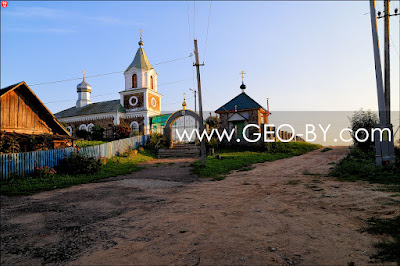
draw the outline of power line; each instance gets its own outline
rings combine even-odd
[[[195,19],[196,9],[195,0],[193,1],[194,5],[194,9],[193,20],[193,38],[195,38],[195,34],[196,36],[195,31]]]
[[[204,52],[203,62],[204,64],[206,54],[207,44],[208,36],[210,21],[210,17],[212,4],[212,0],[210,0],[210,4],[208,17],[208,21],[206,35],[205,45]]]
[[[391,40],[396,53],[399,58],[399,54],[396,46],[392,38],[390,37]]]
[[[81,80],[83,78],[81,77],[77,78],[75,78],[60,80],[55,81],[33,84],[27,85],[30,86],[35,86],[42,85],[51,84],[69,81],[77,80]],[[154,66],[162,64],[169,63],[185,59],[193,56],[192,52],[190,55],[185,57],[173,59],[172,60],[164,61],[159,63],[153,64]],[[112,72],[101,74],[86,76],[86,78],[90,78],[103,76],[121,73],[125,72],[123,71],[115,71],[117,72]]]
[[[159,84],[156,86],[160,86],[172,84],[176,83],[193,79],[194,78],[186,78],[188,79],[184,79],[170,82]],[[62,102],[74,101],[77,99],[71,99],[65,100],[66,99],[62,100],[49,102],[45,102],[44,104],[48,104]],[[92,96],[90,97],[94,98],[104,96],[110,95],[114,95],[115,93],[115,92],[113,93],[104,94]]]
[[[186,4],[187,14],[188,21],[189,37],[189,41],[191,41],[191,37],[190,22],[190,18],[189,11],[188,0],[186,0]]]

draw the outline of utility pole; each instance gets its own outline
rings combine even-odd
[[[196,66],[197,74],[197,79],[199,98],[199,113],[200,119],[199,132],[201,135],[204,131],[203,113],[202,102],[201,84],[200,69],[199,57],[197,39],[194,39],[194,50],[196,61],[197,62],[193,65]],[[205,142],[203,138],[201,141],[201,155],[202,165],[205,166],[206,164],[206,153]]]
[[[377,27],[377,21],[375,5],[375,0],[370,0],[370,9],[372,32],[374,55],[376,78],[379,115],[380,124],[376,126],[382,130],[389,129],[389,134],[385,133],[382,133],[382,140],[380,139],[380,135],[378,131],[375,131],[374,136],[375,147],[376,153],[376,165],[381,166],[383,162],[388,163],[394,163],[394,150],[392,132],[390,129],[391,125],[388,124],[387,119],[387,109],[385,103],[385,97],[383,89],[382,70],[380,56],[379,41]]]
[[[384,93],[385,99],[386,115],[387,125],[391,124],[391,116],[390,111],[391,113],[390,98],[391,93],[390,90],[390,35],[389,4],[389,0],[385,0],[384,3],[384,40],[385,44],[384,49],[385,58],[384,63],[385,61],[385,65],[384,76],[385,74],[384,83],[385,90]]]
[[[194,93],[194,99],[195,111],[197,114],[197,108],[196,97],[197,91],[193,89],[190,88],[188,89]]]
[[[399,15],[397,7],[394,11],[394,14],[390,14],[389,4],[390,0],[384,0],[384,13],[382,17],[381,12],[378,12],[378,18],[384,18],[384,54],[385,58],[384,63],[385,63],[384,76],[384,96],[385,102],[386,122],[386,126],[390,131],[390,137],[391,141],[388,142],[388,148],[389,162],[393,162],[395,158],[394,145],[394,140],[393,127],[391,123],[391,97],[390,74],[390,16],[395,16]]]

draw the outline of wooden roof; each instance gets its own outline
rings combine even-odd
[[[20,89],[22,93],[26,94],[32,98],[38,105],[40,108],[43,115],[47,118],[50,123],[51,128],[54,133],[56,134],[70,136],[69,132],[61,125],[55,117],[45,105],[41,101],[29,87],[23,80],[22,82],[14,84],[4,88],[0,89],[0,98],[17,89]]]

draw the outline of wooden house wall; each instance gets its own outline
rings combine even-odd
[[[27,94],[23,94],[21,90],[17,89],[5,94],[0,98],[0,108],[1,112],[0,119],[0,129],[5,131],[23,133],[33,134],[51,133],[51,130],[44,120],[44,112],[39,110],[40,107],[37,103],[36,99],[34,99]]]

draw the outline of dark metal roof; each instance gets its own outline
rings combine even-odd
[[[112,101],[108,101],[93,103],[79,108],[75,107],[70,108],[62,111],[55,114],[56,118],[61,118],[79,116],[95,114],[99,114],[113,112],[120,112],[125,113],[125,109],[121,106],[120,101],[121,100],[110,100]]]
[[[262,109],[266,111],[263,107],[254,100],[244,92],[243,92],[237,96],[215,111],[216,112],[220,112],[235,111],[235,105],[237,106],[236,108],[237,110],[256,109]]]

